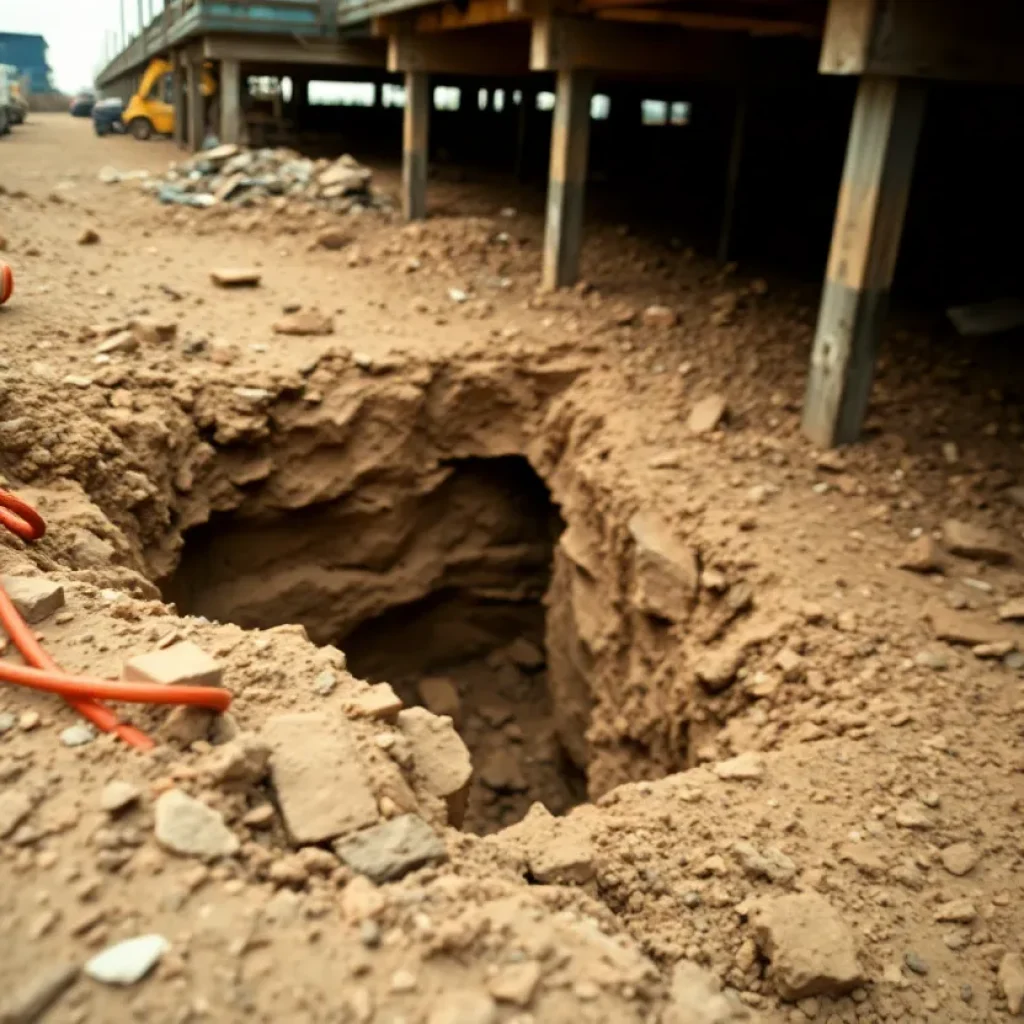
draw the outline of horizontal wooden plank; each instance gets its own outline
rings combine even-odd
[[[327,40],[283,38],[277,39],[265,39],[242,36],[207,36],[204,41],[204,55],[210,59],[234,59],[248,63],[312,64],[337,66],[384,67],[386,60],[386,44],[381,40],[370,39],[350,40]]]
[[[512,31],[515,26],[508,26],[507,30],[467,29],[463,32],[428,35],[398,35],[388,38],[387,70],[391,72],[411,72],[415,71],[508,77],[526,74],[529,70],[529,33],[523,29]]]
[[[817,39],[821,34],[821,26],[815,23],[796,21],[788,21],[678,10],[669,8],[629,7],[603,7],[595,12],[596,17],[605,20],[652,24],[661,24],[693,29],[744,33],[759,36],[800,36]]]

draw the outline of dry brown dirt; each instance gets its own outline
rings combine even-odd
[[[477,184],[431,185],[432,218],[406,227],[380,209],[338,218],[295,201],[200,211],[161,206],[135,182],[100,183],[103,165],[160,172],[177,154],[168,143],[94,138],[87,122],[39,114],[0,149],[0,243],[18,289],[0,315],[0,484],[30,499],[49,521],[48,537],[34,546],[0,534],[0,573],[62,584],[66,603],[34,625],[47,648],[66,669],[117,678],[128,659],[190,639],[218,663],[235,703],[222,721],[137,706],[124,713],[162,741],[145,756],[104,735],[67,746],[77,716],[54,698],[5,686],[0,701],[0,1021],[286,1021],[433,1024],[1000,1021],[1022,1008],[1020,781],[1023,418],[995,358],[947,346],[936,371],[936,326],[918,319],[893,320],[865,443],[837,454],[811,450],[798,427],[816,289],[712,264],[605,223],[588,229],[584,286],[556,295],[539,294],[539,198]],[[161,935],[159,963],[141,980],[122,986],[97,980],[89,958],[124,939]],[[334,333],[314,338],[275,334],[271,326],[292,305],[330,315]],[[211,269],[259,267],[257,289],[217,289]],[[317,247],[318,233],[340,226],[352,239],[338,250]],[[382,849],[389,828],[406,830],[401,851]]]

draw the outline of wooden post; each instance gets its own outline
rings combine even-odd
[[[529,141],[529,127],[536,108],[536,90],[524,85],[521,91],[520,103],[517,112],[517,133],[514,172],[518,181],[526,181],[528,170],[527,158]],[[507,90],[510,97],[513,90]]]
[[[736,199],[736,193],[742,157],[747,103],[746,89],[741,86],[736,93],[735,108],[726,183],[723,211],[717,250],[718,260],[723,263],[728,262],[732,236]]]
[[[187,103],[187,148],[193,152],[198,151],[201,147],[205,133],[204,99],[200,88],[202,65],[190,59],[186,63]]]
[[[407,220],[423,219],[426,215],[426,197],[430,100],[429,75],[423,71],[408,71],[405,75],[405,98],[403,140],[403,170],[402,183],[403,213]]]
[[[542,287],[552,290],[575,283],[579,274],[584,197],[588,158],[591,101],[593,89],[593,76],[590,71],[574,70],[560,70],[557,75],[556,100],[553,119],[542,275]]]
[[[179,148],[184,148],[186,141],[186,113],[184,71],[182,64],[182,55],[176,51],[172,57],[172,87],[174,115],[173,139]]]
[[[220,63],[220,82],[219,86],[220,102],[220,142],[238,144],[241,140],[241,111],[240,106],[241,98],[240,65],[238,59],[222,59]]]
[[[925,92],[922,83],[900,78],[864,76],[859,83],[837,207],[826,278],[812,354],[803,418],[804,432],[819,446],[828,447],[857,440],[868,406],[878,340],[885,315],[897,257],[924,108]]]

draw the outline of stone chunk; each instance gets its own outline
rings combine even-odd
[[[944,542],[949,551],[956,555],[995,564],[1005,563],[1012,560],[1012,551],[1006,539],[1001,533],[957,520],[951,519],[944,522],[942,528]]]
[[[254,287],[260,284],[261,278],[261,272],[254,268],[218,268],[210,271],[210,277],[214,284],[223,288],[246,287]]]
[[[127,986],[142,980],[170,948],[170,943],[162,935],[150,934],[123,941],[110,946],[85,963],[85,972],[90,978],[105,984]]]
[[[342,249],[350,243],[351,237],[347,232],[336,228],[331,228],[321,232],[317,237],[316,241],[317,245],[327,250],[336,251]]]
[[[772,882],[783,884],[789,882],[796,876],[797,868],[794,862],[781,851],[774,847],[767,847],[762,854],[748,841],[737,841],[733,846],[733,853],[747,875],[753,877],[763,877]]]
[[[44,577],[25,577],[3,576],[1,581],[4,589],[23,618],[30,624],[41,622],[65,605],[65,594],[61,585]]]
[[[47,1011],[78,977],[78,965],[59,961],[41,967],[33,972],[31,976],[0,1003],[0,1024],[30,1024],[42,1020]]]
[[[673,622],[682,622],[688,619],[696,601],[699,583],[699,566],[696,553],[693,548],[678,541],[666,523],[654,514],[641,512],[634,515],[629,522],[629,530],[635,546],[634,563],[635,578],[632,599],[635,606],[643,612]]]
[[[371,687],[346,701],[345,708],[349,715],[357,718],[394,719],[403,708],[404,704],[388,683],[379,683]]]
[[[426,1024],[494,1024],[497,1020],[497,1009],[491,997],[483,991],[471,990],[444,992],[437,999],[427,1018]]]
[[[400,712],[397,721],[398,728],[408,740],[412,748],[415,778],[418,784],[430,794],[446,800],[449,824],[457,828],[462,827],[472,775],[472,765],[468,749],[450,722],[435,716],[422,708],[410,708]]]
[[[1009,601],[1000,606],[998,613],[1000,619],[1013,621],[1024,620],[1024,599],[1018,598]]]
[[[266,723],[261,734],[271,748],[271,778],[284,819],[294,843],[300,845],[321,843],[376,823],[379,819],[377,801],[369,787],[350,724],[345,718],[319,713],[276,715]]]
[[[239,850],[239,841],[227,826],[218,812],[178,789],[172,789],[162,794],[155,803],[155,836],[160,845],[171,851],[180,855],[212,859],[232,855]]]
[[[708,970],[690,961],[679,961],[673,970],[668,1002],[661,1019],[662,1024],[754,1024],[754,1017],[735,995],[722,993],[718,978]]]
[[[28,794],[19,790],[5,788],[0,794],[0,839],[4,839],[13,833],[18,826],[31,812],[33,804]]]
[[[954,610],[933,602],[928,607],[925,612],[926,617],[930,619],[934,635],[938,638],[953,643],[974,646],[1000,643],[1008,641],[1015,642],[1012,627],[1002,626],[992,623],[978,615]]]
[[[752,916],[755,943],[771,963],[772,976],[777,992],[784,999],[793,1001],[816,995],[838,996],[850,991],[863,981],[863,973],[859,962],[853,933],[826,899],[816,893],[803,893],[783,896],[759,902]]]
[[[255,785],[262,781],[268,773],[271,750],[268,744],[261,738],[249,733],[240,733],[236,738],[214,749],[203,764],[204,770],[210,773],[215,781],[222,784]]]
[[[958,877],[966,875],[976,866],[980,859],[980,855],[974,846],[968,842],[961,842],[950,845],[941,851],[941,861],[946,871]]]
[[[694,664],[694,672],[699,682],[711,693],[717,693],[727,688],[734,680],[743,662],[743,652],[735,647],[727,647],[716,650],[706,650],[699,655]]]
[[[699,435],[709,433],[715,429],[724,418],[727,410],[727,403],[725,397],[719,394],[713,394],[698,401],[692,408],[687,421],[688,428],[692,434]]]
[[[83,229],[77,240],[77,244],[82,245],[94,245],[100,242],[100,234],[92,227]]]
[[[1008,953],[1003,956],[998,969],[998,982],[1001,990],[1007,1001],[1009,1011],[1011,1015],[1020,1015],[1024,1004],[1024,959],[1018,954]]]
[[[935,540],[928,534],[922,534],[909,544],[904,550],[897,563],[897,567],[913,572],[922,573],[941,572],[943,567],[941,550]]]
[[[404,814],[370,828],[345,836],[334,843],[335,853],[353,870],[365,875],[378,884],[400,878],[409,872],[430,863],[445,860],[447,855],[443,840],[416,814]]]
[[[517,828],[525,841],[527,865],[534,880],[543,884],[584,884],[592,879],[596,873],[594,845],[589,831],[582,823],[566,818],[555,819],[541,804],[534,804]]]
[[[333,333],[333,321],[331,317],[314,310],[309,310],[286,315],[274,322],[273,329],[275,333],[294,336],[303,336],[326,335]]]
[[[127,681],[140,681],[171,685],[221,686],[223,668],[218,662],[192,641],[182,641],[169,647],[133,657],[124,664],[121,677]]]
[[[487,983],[491,995],[500,1002],[508,1003],[524,1008],[528,1006],[532,1000],[541,976],[541,966],[536,960],[527,960],[508,964],[499,967],[497,972]]]
[[[141,790],[137,785],[123,780],[113,780],[104,787],[100,795],[100,808],[109,814],[116,814],[135,803],[141,798]]]
[[[96,353],[102,355],[107,355],[120,352],[129,353],[139,350],[140,342],[137,336],[129,330],[124,330],[111,335],[97,346]]]
[[[646,327],[665,329],[673,327],[678,323],[677,313],[669,307],[661,305],[652,305],[645,308],[641,315],[642,324]]]
[[[478,761],[478,776],[490,789],[501,792],[524,792],[528,787],[520,761],[509,747],[506,745],[489,749]]]
[[[417,686],[419,696],[425,707],[435,715],[446,715],[452,719],[454,725],[458,727],[461,723],[461,700],[457,686],[451,679],[440,676],[428,676],[420,679]]]
[[[975,920],[978,911],[968,899],[960,898],[942,904],[935,910],[934,919],[937,923],[955,923],[968,924]]]
[[[171,342],[175,339],[177,332],[177,323],[172,320],[161,320],[154,317],[138,317],[132,321],[131,331],[139,343],[148,345]]]
[[[756,780],[762,778],[764,773],[764,764],[763,757],[759,754],[748,751],[730,759],[712,764],[712,770],[718,778],[728,781],[743,781]]]

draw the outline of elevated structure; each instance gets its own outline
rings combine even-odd
[[[47,61],[47,45],[44,36],[0,31],[0,64],[12,65],[18,69],[19,75],[27,77],[30,91],[37,94],[46,94],[52,92],[51,70]]]
[[[326,0],[322,3],[299,0],[171,0],[164,12],[100,74],[101,85],[137,71],[153,53],[169,54],[188,72],[189,96],[196,99],[196,62],[219,62],[222,87],[221,139],[237,139],[239,64],[245,62],[282,73],[291,64],[384,69],[405,79],[403,209],[410,220],[426,216],[433,77],[472,76],[490,83],[501,82],[532,98],[539,82],[555,86],[542,283],[553,290],[577,281],[582,247],[592,99],[596,82],[663,81],[716,84],[733,96],[724,208],[717,253],[727,259],[745,134],[747,95],[786,79],[814,88],[811,60],[804,66],[793,54],[817,55],[820,73],[859,78],[809,376],[803,426],[821,447],[856,440],[868,407],[875,353],[899,251],[929,79],[1007,83],[1024,82],[1024,6],[1017,0],[735,0]],[[201,127],[193,114],[190,140],[196,145]]]

